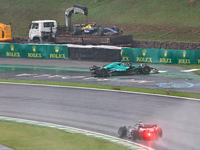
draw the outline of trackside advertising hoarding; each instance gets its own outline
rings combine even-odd
[[[163,49],[156,49],[130,48],[122,48],[121,51],[121,61],[123,62],[127,62],[146,63],[156,63],[173,64],[200,64],[200,50],[181,50]]]
[[[33,44],[16,44],[0,43],[0,57],[5,57],[22,58],[28,58],[45,59],[69,59],[68,56],[68,47],[65,45],[51,45]]]

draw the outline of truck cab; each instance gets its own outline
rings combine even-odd
[[[30,25],[29,34],[29,41],[31,41],[35,43],[50,42],[54,42],[56,33],[57,31],[57,22],[54,20],[39,20],[35,21],[32,21],[32,24]]]

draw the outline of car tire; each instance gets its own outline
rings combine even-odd
[[[162,129],[160,127],[158,131],[158,135],[161,139],[163,135]]]
[[[114,25],[112,29],[118,32],[119,32],[119,27],[115,26]]]
[[[151,68],[150,67],[146,65],[147,66],[142,66],[142,73],[145,74],[149,74],[151,70]]]
[[[107,69],[103,68],[100,68],[99,73],[99,75],[103,77],[108,76],[108,72]]]
[[[135,141],[138,139],[138,131],[134,130],[132,132],[132,140]]]
[[[101,36],[105,35],[104,34],[104,30],[105,31],[103,27],[99,27],[98,31],[98,35]]]
[[[71,34],[76,35],[80,35],[81,33],[81,29],[77,27],[73,27],[73,33]]]
[[[118,133],[120,138],[122,138],[126,136],[127,131],[126,126],[122,126],[124,127],[120,127]]]

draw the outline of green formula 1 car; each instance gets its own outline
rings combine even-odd
[[[131,63],[116,62],[100,67],[95,66],[95,65],[89,68],[91,73],[92,73],[92,76],[97,77],[104,77],[114,75],[124,75],[141,74],[158,73],[158,70],[154,68],[152,68],[147,65],[142,65],[144,64],[138,65],[134,65]]]

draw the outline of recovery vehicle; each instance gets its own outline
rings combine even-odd
[[[32,21],[32,24],[30,25],[29,36],[29,41],[44,43],[47,42],[53,42],[57,44],[101,44],[114,45],[127,44],[131,44],[132,42],[132,35],[126,35],[120,34],[119,29],[120,28],[113,26],[115,27],[110,28],[104,27],[98,25],[88,24],[88,8],[83,6],[78,5],[74,5],[73,7],[66,9],[65,14],[66,22],[66,26],[59,26],[58,28],[56,21],[54,20],[42,20]],[[72,14],[77,14],[79,13],[84,14],[86,17],[86,24],[77,24],[72,27],[71,24],[71,18]],[[36,26],[37,24],[37,29],[35,28]]]
[[[0,42],[6,42],[12,40],[11,35],[11,26],[9,25],[5,25],[7,24],[0,23]]]

